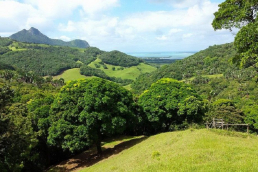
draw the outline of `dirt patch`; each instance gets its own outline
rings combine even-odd
[[[84,152],[75,156],[74,157],[62,162],[49,170],[47,171],[52,172],[75,172],[87,167],[89,167],[101,161],[119,153],[141,142],[147,138],[147,137],[142,136],[142,137],[134,139],[127,141],[118,141],[116,145],[110,148],[111,147],[106,146],[102,146],[103,152],[100,156],[97,152],[95,148],[92,149]]]

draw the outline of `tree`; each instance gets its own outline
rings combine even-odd
[[[51,111],[51,126],[49,129],[48,143],[59,146],[72,152],[80,151],[94,144],[97,146],[98,153],[101,153],[101,140],[103,136],[110,136],[116,134],[120,134],[125,131],[127,127],[134,118],[132,113],[133,101],[132,94],[122,87],[112,82],[98,78],[94,78],[90,80],[85,80],[73,81],[64,86],[54,101]]]
[[[38,141],[35,133],[32,128],[31,120],[26,117],[27,111],[26,105],[19,103],[13,103],[10,107],[6,108],[5,114],[0,113],[0,166],[2,171],[18,171],[27,170],[24,168],[29,167],[25,164],[29,163],[30,164],[37,159],[37,153],[32,154],[32,149],[37,145]]]
[[[236,36],[234,41],[234,45],[237,51],[237,55],[233,58],[233,62],[236,63],[242,67],[247,67],[251,66],[258,67],[258,48],[257,41],[258,43],[257,22],[257,18],[258,4],[257,0],[227,0],[219,5],[219,10],[214,13],[215,17],[213,21],[212,25],[215,30],[222,29],[227,29],[232,30],[232,28],[236,28],[240,29]]]
[[[243,123],[244,117],[244,115],[242,111],[238,109],[237,108],[232,100],[224,99],[218,99],[218,100],[212,103],[209,111],[206,115],[205,120],[210,121],[214,118],[217,118],[222,119],[227,123],[232,124],[236,124]]]
[[[39,161],[38,163],[43,169],[48,166],[52,163],[51,160],[54,156],[56,160],[57,159],[61,159],[55,156],[60,155],[54,149],[47,144],[48,131],[49,125],[49,113],[52,102],[53,104],[54,97],[53,95],[47,92],[42,93],[44,92],[40,91],[42,92],[37,92],[33,94],[33,98],[28,101],[27,103],[28,113],[28,117],[31,119],[34,132],[37,132],[38,140],[39,141],[37,146],[34,151],[38,153],[39,155]]]
[[[148,121],[150,122],[153,128],[154,132],[164,131],[168,131],[170,127],[175,127],[175,126],[183,124],[185,121],[189,123],[196,122],[200,122],[204,113],[203,110],[203,101],[191,87],[191,86],[173,79],[168,78],[164,78],[159,80],[155,83],[139,97],[139,103],[143,108],[143,110],[147,116]]]

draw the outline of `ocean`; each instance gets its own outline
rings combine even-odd
[[[152,58],[169,59],[183,59],[196,53],[197,52],[129,52],[126,54],[133,56],[141,58]]]

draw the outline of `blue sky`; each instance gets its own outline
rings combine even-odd
[[[0,36],[8,36],[20,30],[32,27],[38,28],[44,34],[52,38],[56,38],[68,41],[74,39],[84,39],[91,45],[107,51],[118,50],[125,52],[186,51],[198,51],[206,48],[211,45],[232,42],[234,38],[233,34],[227,30],[214,31],[210,24],[214,18],[213,13],[218,10],[218,5],[223,0],[0,0]]]

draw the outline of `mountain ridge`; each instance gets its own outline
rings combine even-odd
[[[75,47],[80,48],[85,48],[90,47],[89,43],[87,41],[83,40],[77,39],[67,42],[63,41],[59,39],[52,39],[43,34],[37,29],[33,27],[32,27],[28,30],[24,29],[16,33],[12,34],[9,38],[10,38],[17,41],[30,43],[45,44],[61,46]]]

